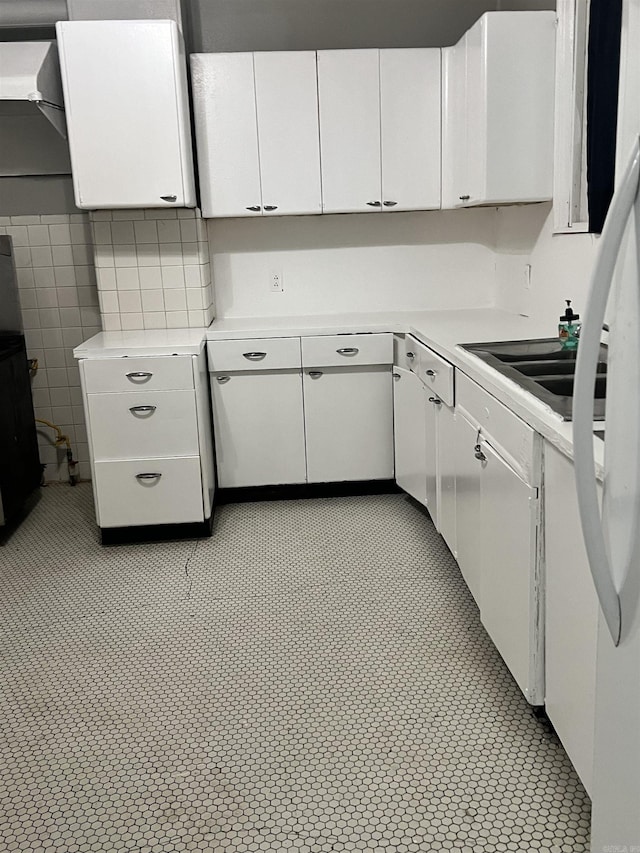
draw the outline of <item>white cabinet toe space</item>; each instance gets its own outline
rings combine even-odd
[[[208,341],[208,348],[218,479],[220,487],[230,488],[293,484],[392,479],[394,473],[391,366],[393,358],[393,340],[390,334],[355,334],[349,335],[242,340]]]
[[[141,357],[81,358],[80,369],[90,447],[97,521],[102,529],[193,523],[205,524],[212,515],[214,475],[206,360],[203,350],[198,355]]]

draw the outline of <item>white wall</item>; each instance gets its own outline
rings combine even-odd
[[[496,304],[500,307],[543,319],[548,319],[550,336],[555,335],[559,317],[563,312],[566,299],[571,299],[578,314],[584,311],[591,272],[595,260],[598,238],[591,234],[553,234],[553,216],[550,204],[503,207],[497,213],[496,259]],[[527,294],[524,287],[524,266],[531,263],[531,288]]]
[[[495,301],[495,248],[497,217],[495,209],[480,210],[332,215],[259,219],[209,220],[209,234],[217,317],[273,316],[413,309],[422,310],[487,306]],[[271,293],[268,280],[272,271],[283,274],[284,293]]]

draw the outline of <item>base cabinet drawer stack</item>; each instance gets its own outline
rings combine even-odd
[[[350,335],[256,339],[240,341],[209,341],[208,346],[218,478],[219,485],[224,488],[311,483],[392,479],[394,472],[391,367],[393,359],[393,340],[390,334]]]
[[[211,517],[213,493],[213,462],[211,449],[210,420],[205,355],[81,359],[80,367],[91,454],[97,521],[102,529],[175,524],[205,524]]]

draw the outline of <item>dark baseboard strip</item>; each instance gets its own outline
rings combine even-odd
[[[102,546],[182,539],[202,538],[211,536],[213,519],[213,515],[209,519],[201,522],[121,527],[113,528],[101,528],[101,540]]]
[[[401,491],[394,480],[375,480],[371,481],[339,482],[312,484],[290,484],[275,486],[267,486],[236,488],[223,488],[218,490],[216,496],[216,504],[220,505],[234,503],[301,499],[386,494],[397,493]]]

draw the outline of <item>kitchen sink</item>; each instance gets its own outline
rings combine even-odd
[[[572,420],[572,403],[577,351],[563,350],[557,338],[527,340],[461,344],[462,348],[476,355],[499,372],[545,403],[565,420]],[[605,413],[606,379],[608,352],[606,344],[601,344],[594,395],[594,420],[604,420]]]

